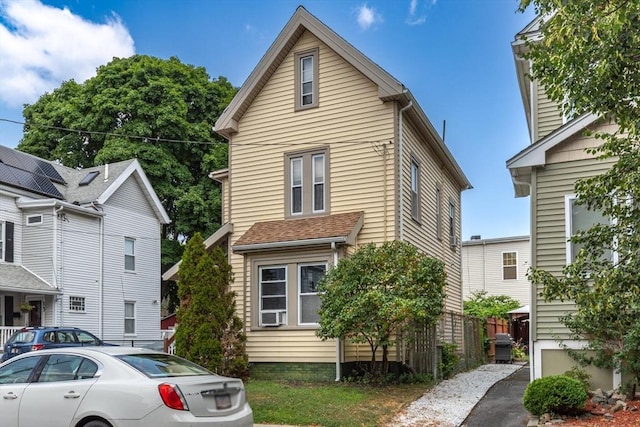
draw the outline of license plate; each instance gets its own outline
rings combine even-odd
[[[219,409],[227,409],[231,407],[231,402],[230,395],[228,394],[217,394],[219,395],[215,395],[216,408]]]

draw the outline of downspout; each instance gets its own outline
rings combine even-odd
[[[248,293],[247,285],[248,287],[247,276],[247,256],[243,254],[243,314],[244,321],[243,323],[245,336],[248,331],[246,319],[246,315],[248,311],[248,304],[249,304],[247,295]]]
[[[340,381],[341,377],[341,355],[342,349],[341,342],[341,338],[336,338],[336,375],[335,380],[336,382]],[[331,248],[333,255],[333,265],[335,268],[338,264],[338,253],[335,242],[331,242]]]
[[[99,338],[104,339],[103,323],[104,309],[103,305],[104,303],[104,296],[103,294],[104,290],[103,286],[104,276],[104,220],[101,215],[99,218],[100,223],[99,226],[99,274],[98,278],[99,296],[99,309],[98,318],[99,326],[98,324]],[[91,202],[92,207],[99,212],[99,208],[96,206],[95,202]]]
[[[403,172],[403,112],[413,106],[411,99],[408,104],[404,107],[400,109],[399,114],[399,124],[398,147],[399,167],[398,174],[399,196],[399,240],[402,241],[403,239]]]
[[[486,267],[486,261],[487,263],[486,256],[486,241],[483,241],[483,290],[486,291],[487,274]]]
[[[61,206],[54,209],[53,222],[54,220],[54,231],[53,259],[54,275],[53,273],[54,286],[59,290],[63,290],[62,281],[63,283],[62,276],[58,281],[58,252],[60,252],[60,256],[62,257],[62,246],[63,242],[62,233],[62,225],[60,225],[60,240],[58,245],[58,214],[65,208]],[[63,308],[64,302],[61,295],[61,299],[57,301],[57,306],[58,310],[54,309],[54,313],[58,312],[58,321],[53,323],[63,327]],[[58,246],[60,246],[60,250],[58,251]]]

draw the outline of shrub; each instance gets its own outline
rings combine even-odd
[[[523,399],[523,404],[526,409],[535,416],[539,416],[545,413],[568,414],[575,413],[584,407],[588,398],[588,395],[580,381],[563,375],[557,375],[540,378],[535,380],[528,385],[525,391]]]
[[[441,374],[444,379],[449,378],[454,371],[459,361],[459,357],[456,352],[457,350],[457,345],[455,344],[444,343],[442,346],[442,360],[440,366]]]
[[[590,383],[591,376],[583,369],[577,366],[573,366],[570,370],[565,372],[563,375],[577,380],[581,382],[584,388],[587,393],[589,391],[591,386]]]

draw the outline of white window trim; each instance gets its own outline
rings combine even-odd
[[[302,284],[301,275],[301,268],[309,266],[319,266],[321,265],[325,267],[325,275],[328,270],[328,264],[325,262],[306,262],[304,263],[299,263],[297,266],[297,298],[298,320],[297,324],[300,326],[318,326],[320,323],[314,322],[303,323],[302,320],[301,297],[304,295],[308,296],[313,295],[320,295],[320,292],[302,294],[301,289]]]
[[[269,326],[263,326],[262,321],[262,314],[264,313],[279,312],[284,311],[284,324],[279,326],[287,326],[288,308],[288,288],[289,282],[288,273],[288,269],[286,264],[279,264],[273,265],[265,264],[258,267],[258,287],[259,297],[258,324],[260,328],[265,328]],[[262,275],[261,273],[263,269],[283,269],[285,274],[284,277],[285,287],[284,291],[285,303],[285,308],[280,310],[263,310]]]
[[[4,262],[5,258],[6,248],[6,236],[5,221],[0,221],[0,262]]]
[[[518,255],[518,251],[512,251],[502,251],[501,255],[502,263],[502,280],[505,281],[511,281],[518,280],[519,276]],[[516,277],[513,279],[506,279],[504,276],[504,268],[507,267],[515,267],[516,273],[515,272]],[[504,264],[504,254],[510,254],[512,253],[516,254],[515,255],[515,264],[513,265],[508,265],[508,266]]]
[[[28,215],[26,218],[26,225],[29,226],[34,226],[43,224],[43,215],[41,214],[35,214],[33,215]],[[36,222],[30,222],[30,218],[31,220],[33,218],[38,218],[40,219]]]
[[[435,191],[436,197],[436,232],[438,240],[442,241],[442,201],[441,203],[442,194],[441,185],[437,182]]]
[[[136,239],[131,237],[124,237],[125,244],[124,245],[124,271],[127,272],[135,272],[136,270]],[[133,269],[129,269],[128,270],[126,261],[127,257],[132,257],[133,259]],[[131,254],[130,255],[127,251],[127,241],[131,241],[133,244],[133,250]]]
[[[137,305],[135,301],[125,300],[123,306],[124,312],[123,321],[124,319],[123,328],[123,332],[125,336],[133,336],[137,335]],[[126,304],[133,304],[133,317],[126,317]],[[133,332],[126,332],[126,320],[133,320],[134,330]]]
[[[412,156],[410,163],[410,204],[411,218],[419,222],[421,217],[421,177],[420,164],[417,159]],[[414,197],[415,199],[415,213],[414,210]]]

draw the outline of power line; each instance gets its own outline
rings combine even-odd
[[[120,133],[82,130],[42,124],[30,124],[0,117],[0,121],[32,127],[62,131],[72,133],[94,135],[119,137],[140,140],[144,142],[157,142],[178,143],[208,145],[230,145],[226,142],[183,140],[162,138],[158,137],[143,136],[124,134]],[[269,142],[231,143],[232,146],[302,146],[312,143],[315,144],[375,144],[392,142],[388,139],[382,139],[378,140],[342,140],[289,142]]]

